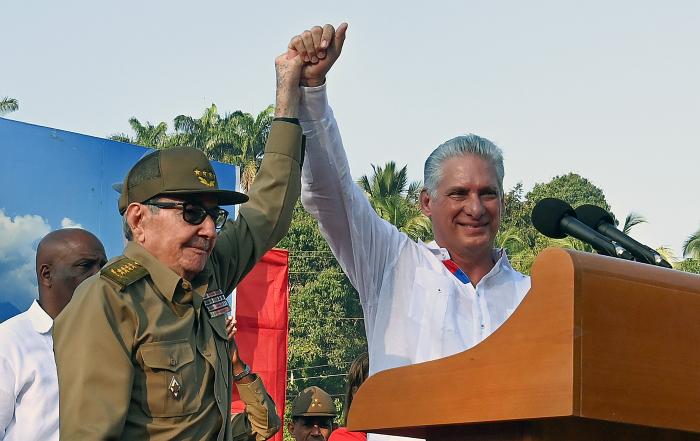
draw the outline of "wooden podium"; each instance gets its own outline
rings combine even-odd
[[[475,347],[447,358],[381,372],[369,378],[354,397],[348,423],[348,429],[438,440],[700,440],[700,276],[586,253],[552,248],[542,252],[533,265],[531,290],[510,318],[490,336]]]

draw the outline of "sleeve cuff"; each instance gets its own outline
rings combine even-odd
[[[323,85],[315,87],[300,87],[301,91],[301,99],[299,120],[302,122],[309,121],[313,121],[322,119],[326,116],[328,108],[328,103],[326,91],[326,82]]]
[[[239,392],[241,399],[244,403],[249,403],[254,402],[263,403],[266,392],[264,388],[263,384],[259,376],[255,380],[250,383],[242,384],[236,383],[236,386]]]
[[[299,120],[298,118],[282,117],[276,117],[272,120],[275,121],[282,121],[299,125]]]
[[[300,147],[302,144],[302,130],[300,125],[289,122],[278,120],[272,122],[271,130],[266,144],[265,153],[276,153],[285,155],[294,159],[301,164],[302,156],[302,150]]]

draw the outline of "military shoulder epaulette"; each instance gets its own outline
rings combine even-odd
[[[100,274],[101,276],[118,284],[122,290],[127,286],[148,275],[148,271],[139,263],[127,257],[122,257],[101,269]]]

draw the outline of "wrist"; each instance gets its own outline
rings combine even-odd
[[[274,114],[274,117],[294,118],[298,118],[300,95],[301,95],[299,87],[298,86],[282,91],[278,90]]]
[[[302,79],[300,82],[301,86],[306,87],[316,87],[320,86],[324,84],[326,80],[324,76],[323,78],[319,79]]]
[[[237,369],[235,365],[232,372],[232,377],[234,382],[237,382],[243,380],[243,379],[251,374],[251,370],[249,366],[248,365],[244,363],[239,363],[243,366],[239,369]]]

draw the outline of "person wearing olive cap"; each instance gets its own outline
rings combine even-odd
[[[291,413],[292,419],[288,424],[288,430],[292,435],[296,441],[327,441],[333,429],[333,421],[336,415],[336,409],[332,399],[329,394],[322,389],[316,386],[312,386],[305,389],[293,400]]]
[[[229,309],[225,297],[264,254],[286,234],[300,189],[302,134],[298,122],[300,58],[283,55],[276,58],[277,88],[276,118],[269,134],[263,162],[248,196],[219,188],[217,176],[208,160],[200,150],[188,148],[157,150],[139,160],[125,176],[118,204],[127,241],[123,255],[111,260],[98,274],[86,280],[77,290],[71,303],[56,320],[54,329],[55,353],[59,384],[61,440],[171,440],[175,439],[262,440],[270,437],[279,429],[279,419],[269,406],[258,406],[260,411],[248,411],[246,417],[230,419],[232,388],[235,383],[240,390],[262,388],[259,378],[249,382],[249,369],[242,363],[232,363],[225,319]],[[219,206],[242,203],[237,220],[227,220],[228,213]]]

